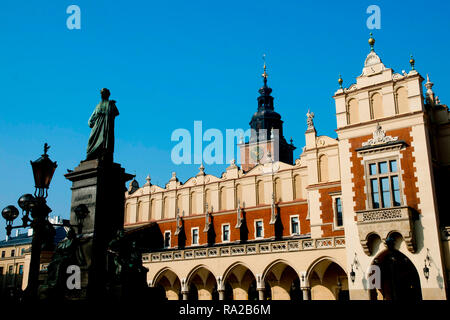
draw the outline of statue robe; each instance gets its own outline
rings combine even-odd
[[[89,120],[89,127],[92,128],[88,143],[86,160],[98,159],[103,156],[112,160],[112,156],[114,151],[114,119],[119,113],[114,100],[102,100],[96,107]]]

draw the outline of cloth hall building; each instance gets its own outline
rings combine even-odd
[[[397,73],[384,65],[374,49],[375,40],[370,37],[371,50],[365,60],[362,73],[348,89],[342,86],[343,80],[339,79],[340,88],[334,93],[337,128],[337,139],[318,134],[314,126],[313,113],[308,112],[305,130],[305,145],[298,160],[293,157],[294,146],[284,139],[282,118],[275,110],[265,70],[263,87],[259,90],[258,107],[250,122],[253,132],[248,142],[241,142],[241,168],[233,162],[220,177],[208,174],[202,166],[197,174],[181,184],[175,173],[164,187],[152,185],[149,177],[141,188],[134,179],[126,193],[125,228],[128,232],[158,232],[159,245],[143,253],[143,263],[149,270],[147,277],[149,286],[163,288],[168,299],[235,300],[290,299],[294,300],[363,299],[447,299],[450,264],[449,233],[450,229],[449,208],[445,196],[449,179],[450,149],[450,133],[449,110],[432,91],[433,83],[415,70],[412,57],[410,72]]]

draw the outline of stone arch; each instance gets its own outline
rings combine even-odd
[[[349,100],[347,104],[347,120],[348,124],[354,124],[359,122],[359,105],[357,99],[353,98]]]
[[[318,163],[319,169],[319,182],[327,182],[329,174],[328,173],[328,158],[326,154],[321,154],[319,157]]]
[[[236,209],[239,202],[242,208],[243,198],[242,189],[242,185],[238,183],[235,188],[235,208],[236,206]]]
[[[212,206],[211,191],[209,188],[205,190],[205,203],[206,203],[208,207],[208,211],[211,211],[213,209]]]
[[[192,191],[190,194],[190,207],[189,214],[192,215],[196,213],[197,213],[197,196],[195,191]]]
[[[198,265],[190,271],[186,278],[186,287],[189,288],[189,291],[196,290],[196,293],[189,292],[188,296],[192,298],[196,297],[200,300],[218,300],[217,291],[217,284],[216,277],[212,271],[208,267],[204,265]]]
[[[374,258],[372,264],[378,267],[380,272],[380,287],[371,289],[370,292],[370,298],[374,300],[378,299],[383,300],[397,300],[414,301],[421,300],[422,298],[420,279],[418,271],[416,267],[407,256],[394,248],[388,247]]]
[[[254,272],[245,264],[241,262],[235,262],[226,269],[222,277],[222,282],[224,287],[231,286],[232,290],[232,294],[233,300],[253,300],[257,299],[257,295],[256,291],[252,291],[252,288],[256,289],[256,278]]]
[[[219,210],[223,211],[227,209],[226,200],[227,202],[226,191],[226,187],[221,187],[219,190],[220,193],[219,198],[220,203],[219,206]]]
[[[264,182],[263,180],[259,180],[256,185],[257,187],[257,195],[256,193],[257,199],[257,205],[265,204],[266,203],[265,200],[264,186]]]
[[[408,91],[406,87],[402,86],[398,88],[397,88],[395,92],[395,97],[397,108],[398,115],[399,114],[406,113],[410,111],[409,109],[408,96]]]
[[[140,222],[145,221],[144,216],[143,205],[143,201],[139,201],[137,205],[137,213],[136,222]]]
[[[275,197],[275,201],[280,202],[282,202],[283,201],[282,196],[282,185],[281,178],[276,178],[274,181],[274,185],[275,193],[274,191]]]
[[[311,300],[349,300],[349,293],[348,278],[344,268],[334,259],[330,257],[321,257],[313,262],[308,269],[307,276],[308,283],[311,289]]]
[[[164,219],[169,218],[169,200],[168,196],[167,196],[163,198],[163,202],[162,211],[161,219]]]
[[[294,176],[294,199],[303,199],[302,183],[300,174],[298,174]]]
[[[156,287],[161,286],[165,291],[167,300],[181,300],[181,283],[179,278],[177,274],[167,266],[156,273],[152,282],[152,287]]]
[[[271,293],[270,295],[272,300],[302,300],[302,295],[300,287],[300,278],[298,272],[292,267],[290,263],[282,259],[278,259],[270,263],[265,269],[262,275],[263,281],[270,286]]]
[[[124,219],[124,223],[130,223],[131,219],[130,209],[130,205],[128,202],[125,206],[125,212]]]
[[[382,96],[380,93],[376,92],[371,95],[370,103],[371,111],[371,119],[378,119],[383,117],[384,115],[384,113],[382,101]]]
[[[152,199],[151,198],[150,205],[149,221],[153,219],[154,221],[156,218],[156,200]]]

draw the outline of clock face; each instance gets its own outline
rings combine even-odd
[[[250,151],[250,154],[251,158],[255,161],[260,161],[262,159],[264,154],[264,150],[260,147],[256,146],[257,147],[253,147]]]

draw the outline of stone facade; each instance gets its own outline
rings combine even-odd
[[[415,69],[399,74],[384,65],[373,49],[365,60],[362,74],[347,88],[341,87],[333,96],[336,105],[337,139],[318,135],[312,121],[313,114],[309,112],[305,135],[306,143],[299,158],[293,162],[265,161],[249,166],[244,163],[241,168],[233,162],[220,177],[206,174],[202,166],[197,175],[181,183],[174,172],[165,187],[152,185],[149,177],[141,188],[134,180],[126,194],[125,227],[130,228],[156,222],[162,234],[164,246],[144,254],[144,265],[149,268],[148,284],[163,288],[170,299],[400,299],[405,297],[423,299],[446,299],[450,258],[447,229],[445,198],[437,191],[439,187],[434,175],[449,176],[450,152],[450,125],[448,108],[435,97],[428,78],[425,96],[422,88],[424,79]],[[412,278],[411,283],[389,282],[386,266],[400,257],[403,263],[398,278]],[[379,285],[371,289],[369,284],[373,268],[380,270]],[[242,159],[249,159],[249,148],[242,148]]]

